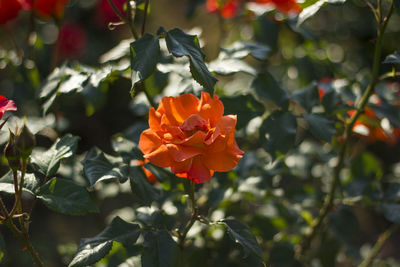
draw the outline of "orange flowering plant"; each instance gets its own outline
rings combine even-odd
[[[161,101],[157,109],[151,108],[149,114],[149,124],[150,128],[144,131],[141,135],[139,143],[140,148],[144,154],[144,157],[154,164],[161,167],[170,167],[171,171],[180,177],[186,178],[198,183],[202,183],[210,180],[213,175],[214,171],[225,172],[230,170],[236,166],[243,154],[237,145],[234,137],[236,122],[236,116],[230,115],[223,115],[224,111],[224,106],[216,94],[212,98],[207,92],[202,92],[200,100],[192,94],[184,94],[177,97],[164,97]]]
[[[0,264],[6,266],[30,266],[109,267],[114,266],[171,267],[354,266],[398,266],[399,260],[396,252],[400,215],[400,71],[400,52],[393,50],[400,41],[400,35],[395,23],[399,18],[399,1],[383,0],[354,1],[332,0],[190,0],[173,1],[126,0],[0,0],[0,145],[3,152],[0,162]],[[184,30],[172,25],[184,25]]]

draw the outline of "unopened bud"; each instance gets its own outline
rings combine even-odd
[[[20,164],[20,153],[15,143],[15,134],[10,131],[9,141],[8,142],[5,148],[4,153],[4,154],[8,161],[8,164],[12,171],[16,171],[20,169],[21,165]]]
[[[23,160],[26,160],[30,155],[36,143],[36,141],[35,137],[25,124],[24,125],[20,131],[18,136],[16,138],[16,145],[20,153]]]

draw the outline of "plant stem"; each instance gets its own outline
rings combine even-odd
[[[393,224],[393,225],[380,235],[377,241],[366,258],[362,261],[359,267],[370,267],[373,261],[380,251],[385,243],[393,233],[397,231],[399,228],[399,224]]]
[[[15,225],[12,220],[12,218],[7,218],[4,222],[5,225],[12,231],[14,235],[24,243],[26,249],[30,254],[34,262],[35,266],[40,266],[40,267],[44,266],[38,254],[35,250],[32,244],[29,239],[29,235],[18,230],[18,229]]]
[[[302,243],[297,256],[300,258],[304,258],[304,254],[310,247],[313,240],[319,233],[324,223],[326,217],[331,210],[332,209],[336,190],[338,186],[340,177],[340,173],[344,165],[345,158],[348,145],[353,128],[355,123],[359,117],[364,111],[364,109],[370,97],[374,91],[375,86],[379,80],[378,78],[383,37],[388,21],[393,11],[393,2],[387,16],[384,20],[381,19],[382,15],[379,6],[377,11],[379,16],[377,34],[377,42],[375,48],[371,82],[370,82],[361,99],[357,106],[356,113],[352,116],[347,124],[343,135],[344,141],[339,151],[338,162],[334,169],[330,188],[323,205],[318,216],[314,221],[309,235],[305,237],[305,239]]]
[[[141,33],[141,35],[142,37],[145,31],[146,22],[147,18],[148,9],[150,0],[145,0],[144,14],[142,26]]]
[[[130,28],[132,34],[135,40],[139,38],[137,33],[134,27],[133,28],[133,24],[128,21],[121,13],[115,5],[113,1],[111,0],[107,0],[110,5],[115,13],[119,18],[122,21],[127,24]]]
[[[194,189],[195,185],[193,181],[190,181],[190,185],[189,194],[190,204],[192,212],[191,219],[190,219],[182,233],[179,234],[179,245],[182,251],[184,248],[185,239],[187,235],[187,234],[195,222],[198,218],[198,207],[197,209],[194,193]]]

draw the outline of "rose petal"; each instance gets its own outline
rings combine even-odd
[[[164,145],[162,145],[159,147],[154,151],[148,154],[146,154],[145,153],[144,158],[149,160],[152,163],[158,166],[163,167],[168,167],[172,165],[174,161],[173,160],[170,154],[168,148]]]
[[[150,129],[151,129],[156,132],[160,130],[161,118],[161,114],[158,112],[152,107],[149,111],[149,125]]]
[[[198,108],[198,113],[201,117],[207,121],[210,121],[210,124],[211,128],[215,127],[218,121],[222,116],[224,112],[224,108],[223,103],[219,100],[218,96],[214,94],[213,99],[207,92],[202,92],[201,97],[201,99]]]
[[[235,129],[237,121],[237,116],[235,115],[225,115],[227,116],[223,116],[218,122],[216,127],[220,129],[220,133],[224,135],[228,134],[235,131]]]
[[[162,145],[162,142],[160,138],[155,132],[150,129],[146,129],[148,130],[143,131],[141,135],[140,134],[139,146],[140,150],[145,154],[147,154],[152,152]]]
[[[207,123],[200,115],[196,114],[192,114],[184,121],[180,127],[183,131],[191,131],[197,129],[206,129],[207,127]]]
[[[172,158],[177,162],[181,162],[200,154],[203,152],[202,149],[196,147],[179,145],[172,144],[168,144],[166,145]]]
[[[218,152],[212,150],[212,154],[209,149],[205,154],[203,162],[209,168],[215,171],[225,172],[230,170],[234,168],[238,163],[238,162],[242,157],[244,153],[242,150],[240,150],[236,143],[233,133],[225,138],[220,138],[218,141],[222,143],[224,139],[226,141],[224,149],[218,151]]]
[[[204,147],[204,142],[206,135],[207,134],[201,131],[197,131],[191,136],[186,138],[177,144],[179,144],[187,146],[195,146],[200,148]]]
[[[164,97],[161,102],[165,111],[165,115],[166,115],[170,125],[174,125],[178,126],[182,124],[191,114],[195,113],[199,102],[199,99],[192,94],[184,94],[177,97]]]
[[[194,158],[193,157],[192,163],[189,170],[187,174],[187,178],[195,182],[196,183],[201,183],[206,182],[210,180],[213,174],[213,171],[206,167],[203,163],[203,158],[205,157],[199,156]]]
[[[9,100],[5,97],[1,95],[0,96],[0,119],[1,119],[6,111],[16,111],[17,109],[17,107],[14,101],[13,100]]]

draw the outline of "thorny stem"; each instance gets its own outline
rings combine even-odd
[[[383,21],[382,19],[380,4],[379,0],[377,12],[379,16],[377,34],[377,42],[375,48],[371,81],[357,106],[356,113],[352,116],[350,120],[346,125],[345,130],[343,135],[344,141],[339,151],[339,155],[337,164],[334,169],[330,188],[323,205],[318,216],[313,223],[310,234],[306,236],[299,249],[297,257],[301,259],[305,258],[304,254],[309,248],[313,240],[320,232],[326,217],[331,210],[332,209],[336,190],[339,183],[340,174],[344,164],[347,148],[354,124],[362,113],[370,97],[374,91],[375,86],[379,80],[378,76],[383,39],[383,35],[390,17],[393,11],[393,2],[387,16]]]
[[[22,213],[21,199],[24,177],[26,171],[27,163],[26,159],[22,164],[21,177],[19,189],[16,185],[18,182],[17,176],[17,172],[13,172],[15,193],[15,201],[14,206],[11,212],[8,211],[1,197],[0,198],[0,210],[3,215],[0,218],[5,225],[9,228],[14,235],[16,237],[24,243],[25,248],[30,254],[34,262],[35,266],[43,267],[43,263],[40,259],[38,254],[33,247],[32,243],[30,241],[28,231],[25,223],[24,222],[24,216]],[[20,224],[21,230],[17,228],[13,221],[13,217],[17,217]],[[16,209],[20,213],[16,216],[13,216]]]
[[[141,35],[142,37],[145,31],[146,22],[147,18],[148,9],[150,0],[145,0],[144,14],[143,19],[142,27],[141,31]]]
[[[139,37],[134,27],[133,28],[133,24],[128,21],[121,13],[115,5],[113,1],[114,0],[107,0],[110,5],[115,13],[119,18],[122,21],[128,25],[135,40],[139,38]]]
[[[400,225],[398,224],[394,224],[390,227],[384,232],[379,236],[377,241],[366,258],[362,261],[359,267],[370,267],[373,261],[380,251],[385,243],[389,238],[392,234],[398,230]]]

